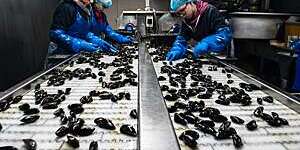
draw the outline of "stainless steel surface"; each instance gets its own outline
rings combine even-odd
[[[171,121],[169,117],[168,112],[159,87],[156,74],[152,64],[151,58],[148,52],[145,48],[146,47],[144,43],[140,44],[139,61],[139,73],[140,77],[139,82],[140,83],[139,88],[139,111],[140,115],[139,126],[140,135],[139,148],[144,150],[175,150],[179,149],[175,134],[172,125]]]
[[[233,38],[240,39],[275,39],[280,25],[284,22],[283,21],[280,17],[273,16],[275,17],[269,16],[256,16],[246,15],[244,16],[233,16],[231,17],[233,29]]]
[[[236,15],[251,16],[257,16],[255,15],[264,16],[300,16],[300,14],[294,13],[273,13],[257,12],[234,12],[229,14],[230,15]]]
[[[128,15],[143,14],[147,14],[145,15],[149,14],[153,14],[155,12],[153,11],[123,11],[123,15]],[[154,11],[158,14],[164,14],[170,12],[168,11]]]
[[[283,23],[286,17],[291,16],[299,16],[300,14],[282,13],[272,13],[250,12],[234,12],[229,14],[231,17],[233,29],[233,37],[239,39],[275,39],[279,28]]]
[[[150,0],[145,0],[145,8],[146,10],[150,9]]]

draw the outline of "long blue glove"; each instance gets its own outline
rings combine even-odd
[[[183,58],[185,56],[187,49],[187,43],[184,37],[182,36],[177,36],[175,41],[172,46],[172,47],[168,53],[167,52],[166,59],[169,61],[173,61]]]
[[[107,25],[107,26],[105,30],[106,35],[107,35],[112,39],[119,43],[120,44],[132,44],[133,42],[133,38],[129,36],[124,36],[120,34],[119,34],[112,29],[110,25]]]
[[[95,44],[104,52],[109,52],[116,53],[118,50],[113,46],[104,40],[99,37],[95,35],[93,34],[95,33],[89,32],[86,37],[87,41],[91,42],[91,43]]]
[[[50,30],[49,34],[51,41],[55,42],[57,44],[62,48],[68,49],[76,53],[80,52],[81,51],[86,51],[93,52],[98,50],[99,49],[97,45],[88,42],[79,38],[76,38],[69,35],[65,33],[65,31],[58,29],[54,30]]]
[[[200,41],[201,42],[198,42],[194,48],[194,49],[193,53],[195,58],[197,58],[201,55],[205,54],[209,52],[219,52],[225,49],[225,48],[230,42],[232,38],[232,32],[230,28],[229,27],[225,27],[223,28],[219,28],[215,34],[208,36]]]

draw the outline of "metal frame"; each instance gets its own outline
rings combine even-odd
[[[165,149],[179,150],[179,146],[178,143],[173,126],[168,113],[165,102],[163,98],[157,78],[152,62],[151,57],[146,49],[145,43],[141,43],[139,47],[140,47],[139,56],[139,116],[139,130],[140,136],[138,145],[139,149],[143,149],[167,150]]]

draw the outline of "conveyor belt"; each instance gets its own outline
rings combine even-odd
[[[29,138],[36,140],[39,149],[73,149],[66,143],[67,137],[58,138],[54,133],[61,125],[60,119],[54,117],[53,110],[42,110],[39,105],[35,105],[33,88],[37,83],[41,83],[41,89],[46,90],[50,94],[55,94],[59,90],[64,90],[71,87],[71,94],[66,96],[66,100],[62,102],[59,106],[68,112],[67,105],[74,103],[79,103],[82,96],[87,96],[91,90],[112,92],[114,94],[121,92],[130,92],[131,96],[131,100],[122,100],[115,103],[109,100],[102,100],[98,97],[93,97],[94,101],[92,103],[83,105],[85,111],[77,116],[84,119],[87,126],[95,127],[96,129],[92,135],[84,137],[76,136],[80,142],[80,149],[88,149],[90,142],[95,140],[99,143],[99,149],[153,149],[157,150],[174,149],[191,149],[177,138],[184,131],[188,129],[195,129],[192,125],[184,126],[174,122],[173,117],[174,113],[169,114],[166,109],[175,103],[174,102],[164,101],[163,97],[168,92],[161,92],[158,85],[169,85],[168,81],[157,82],[157,77],[161,75],[166,77],[166,74],[160,74],[160,68],[164,62],[152,62],[151,58],[145,45],[142,41],[139,45],[139,60],[133,58],[132,71],[138,75],[139,86],[126,86],[121,88],[110,90],[107,88],[103,89],[97,78],[93,79],[89,77],[83,80],[74,79],[67,81],[61,86],[47,86],[47,79],[52,71],[61,68],[68,70],[91,68],[93,73],[98,74],[99,70],[91,67],[88,63],[69,65],[71,61],[75,61],[81,56],[75,56],[41,75],[36,77],[19,87],[17,87],[0,99],[5,100],[10,95],[15,96],[21,94],[24,98],[17,104],[11,104],[8,110],[0,112],[0,122],[3,128],[0,133],[0,146],[11,145],[24,150],[24,144],[22,139]],[[247,130],[244,125],[231,124],[243,141],[244,145],[241,149],[266,149],[279,150],[283,149],[294,150],[300,149],[300,119],[299,110],[300,105],[291,98],[282,93],[278,92],[274,95],[270,94],[274,89],[262,84],[263,91],[257,91],[249,92],[253,101],[250,106],[242,106],[238,104],[230,104],[230,106],[219,105],[214,102],[218,96],[215,92],[211,99],[203,99],[207,107],[211,106],[219,109],[224,116],[236,115],[244,119],[246,123],[251,120],[256,120],[258,125],[258,129],[254,131]],[[289,121],[289,126],[272,127],[263,120],[252,115],[254,109],[258,107],[255,99],[262,96],[272,95],[275,99],[274,103],[263,103],[264,111],[269,114],[273,111],[278,113],[280,117],[285,118]],[[215,150],[222,149],[235,149],[231,139],[221,140],[217,140],[212,136],[196,130],[201,137],[197,140],[197,149],[204,149]],[[40,119],[33,123],[25,125],[20,125],[20,120],[23,116],[23,112],[18,109],[18,106],[25,103],[29,103],[34,108],[40,108]],[[220,83],[227,83],[227,76],[221,72],[220,66],[217,71],[207,71],[210,65],[204,64],[202,70],[203,74],[210,74],[214,80]],[[116,127],[116,130],[108,130],[97,127],[93,121],[98,117],[110,118]],[[229,86],[235,87],[239,87],[239,82],[252,83],[253,78],[233,72],[231,78],[235,82]],[[131,124],[138,132],[138,137],[131,137],[120,133],[120,126],[124,124]],[[103,70],[106,74],[104,81],[109,81],[109,76],[117,67],[111,66]],[[128,115],[132,109],[137,109],[139,113],[139,119],[133,119]],[[111,62],[115,56],[105,56],[100,60],[103,62]],[[188,76],[186,84],[188,88],[192,81]],[[197,97],[191,97],[189,101],[197,101]],[[220,123],[216,123],[216,130],[220,125]],[[185,103],[188,101],[179,100]],[[180,62],[176,61],[173,65]]]
[[[58,90],[64,90],[67,88],[72,88],[71,94],[66,96],[66,100],[59,105],[59,108],[62,108],[66,111],[68,111],[67,105],[74,103],[80,103],[79,99],[83,96],[88,96],[90,91],[94,90],[99,91],[107,91],[116,94],[120,92],[129,92],[131,95],[131,100],[121,100],[116,103],[109,100],[102,100],[98,97],[93,97],[94,101],[91,103],[83,105],[84,112],[76,116],[85,120],[85,125],[96,128],[92,135],[84,137],[75,137],[80,141],[80,145],[79,149],[88,149],[91,142],[97,141],[100,149],[124,149],[128,150],[137,149],[137,138],[128,136],[120,133],[120,125],[127,124],[133,125],[137,131],[137,119],[131,118],[129,114],[132,109],[137,109],[138,103],[138,86],[127,86],[111,90],[107,88],[103,88],[96,77],[96,79],[89,77],[83,80],[75,78],[69,81],[67,80],[63,86],[47,86],[47,80],[41,84],[41,88],[51,94],[56,94]],[[53,113],[55,109],[46,110],[38,107],[35,103],[34,90],[31,90],[23,94],[23,99],[17,104],[12,104],[9,109],[3,112],[0,112],[0,123],[2,124],[3,128],[0,134],[0,147],[10,145],[24,150],[24,142],[21,140],[26,138],[34,139],[37,143],[37,149],[42,149],[46,150],[55,149],[73,149],[66,143],[67,137],[58,138],[54,133],[61,125],[60,119],[54,117]],[[33,108],[39,108],[40,110],[40,117],[36,122],[25,125],[20,125],[20,120],[23,116],[23,112],[18,109],[18,106],[27,102]],[[117,128],[114,130],[108,130],[97,127],[93,120],[99,117],[109,118]],[[93,73],[98,74],[99,70],[98,68],[91,67],[88,63],[78,64],[74,63],[74,66],[69,66],[64,69],[71,70],[78,68],[91,68]],[[103,70],[106,74],[102,81],[110,81],[109,76],[117,67],[109,67]],[[138,59],[133,59],[133,63],[130,65],[133,66],[132,71],[138,75]],[[117,56],[104,56],[101,60],[101,62],[109,63]],[[76,61],[77,57],[71,61]],[[135,55],[139,55],[137,51]]]
[[[241,137],[244,144],[241,149],[256,149],[285,150],[283,149],[293,150],[300,149],[300,116],[297,112],[282,104],[282,103],[275,99],[273,103],[263,103],[264,111],[269,114],[272,112],[278,113],[280,117],[286,118],[289,122],[289,126],[272,127],[261,119],[254,116],[253,111],[259,106],[256,101],[257,97],[269,96],[264,92],[260,90],[259,91],[247,92],[251,97],[253,101],[250,106],[242,106],[239,104],[235,104],[231,103],[230,106],[226,106],[217,104],[215,102],[219,95],[215,91],[211,99],[202,99],[205,103],[205,107],[211,107],[218,108],[224,116],[226,116],[230,122],[229,115],[239,116],[246,121],[243,125],[238,125],[231,122],[231,127],[235,128],[238,134]],[[170,113],[170,117],[172,121],[177,137],[182,134],[186,130],[191,129],[199,133],[200,137],[197,141],[197,149],[219,150],[236,149],[233,145],[232,139],[217,140],[212,136],[199,131],[190,123],[186,126],[179,124],[174,121],[174,113]],[[217,71],[208,71],[209,64],[204,64],[201,70],[203,74],[212,76],[212,80],[226,85],[228,79],[225,73],[222,73],[222,68],[219,66]],[[159,81],[160,86],[165,85],[177,89],[181,89],[171,86],[168,80],[169,78],[167,74],[161,74],[161,67],[165,65],[163,61],[153,62],[153,63],[157,76],[162,76],[166,77],[167,81]],[[254,131],[249,131],[244,125],[252,120],[256,120],[258,125],[258,129]],[[230,79],[235,82],[229,86],[240,88],[238,84],[247,82],[233,74]],[[198,97],[191,97],[188,101],[181,99],[177,100],[186,104],[190,101],[199,101]],[[178,138],[181,149],[192,149],[184,144],[183,141]],[[186,83],[186,88],[190,88],[190,84],[192,81],[188,75]],[[169,107],[173,106],[176,101],[169,101],[165,100],[167,106]],[[193,114],[201,119],[207,120],[208,118],[199,117],[199,112]],[[179,63],[184,60],[180,60],[173,62],[172,67]],[[222,123],[216,123],[215,129],[217,130]],[[162,94],[165,96],[169,93],[163,90]],[[149,52],[157,51],[150,47]],[[185,112],[181,110],[176,113]],[[299,109],[299,102],[298,107]]]

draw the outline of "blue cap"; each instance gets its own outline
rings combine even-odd
[[[171,11],[175,11],[179,8],[185,4],[190,2],[194,2],[198,0],[171,0],[170,5]]]
[[[112,0],[95,0],[96,3],[101,3],[104,8],[110,8],[112,5]]]

